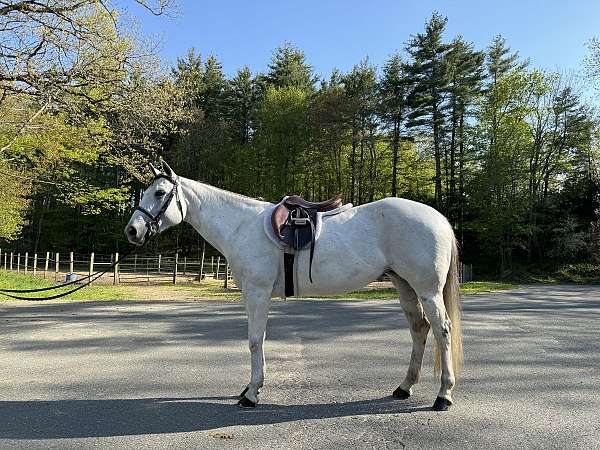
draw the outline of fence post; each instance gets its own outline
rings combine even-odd
[[[5,251],[4,256],[4,270],[7,270],[7,254]]]
[[[214,256],[211,256],[211,268],[210,268],[213,278],[215,277],[214,274]]]
[[[73,273],[74,269],[74,254],[71,250],[69,257],[69,273]]]
[[[33,275],[36,275],[37,271],[37,265],[38,257],[37,253],[34,254],[33,269]]]
[[[20,273],[21,255],[19,251],[17,258],[17,273]]]
[[[178,269],[178,253],[175,253],[174,261],[173,276],[173,284],[176,284],[177,273]]]
[[[187,261],[187,257],[188,256],[184,257],[183,268],[183,275],[186,275]]]
[[[226,290],[228,287],[228,281],[229,267],[228,260],[226,260],[225,274],[224,287]]]
[[[50,256],[50,252],[46,252],[46,256],[44,268],[44,280],[46,277],[46,272],[48,271]]]
[[[115,286],[118,282],[118,277],[119,269],[118,264],[115,264],[114,269],[114,274],[113,283]],[[119,258],[119,254],[120,253],[116,252],[114,258],[115,263]]]
[[[160,253],[158,256],[158,272],[160,275],[161,271],[161,261],[162,257]]]
[[[205,250],[205,245],[206,241],[203,240],[203,244],[201,258],[200,271],[199,276],[199,280],[201,283],[202,279],[204,266]]]
[[[89,276],[91,276],[94,272],[94,261],[95,253],[93,252],[92,251],[90,255],[89,272]]]
[[[24,270],[24,273],[27,273],[28,267],[28,252],[25,252]]]
[[[10,271],[13,271],[13,257],[14,255],[12,251],[10,254]]]
[[[218,256],[217,259],[217,264],[216,275],[215,279],[218,280],[219,276],[220,268],[220,256]]]
[[[56,255],[55,264],[55,282],[58,278],[59,268],[59,254],[57,251]]]

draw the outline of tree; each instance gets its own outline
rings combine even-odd
[[[315,155],[315,160],[311,167],[317,187],[312,189],[317,198],[329,197],[339,192],[349,196],[349,183],[347,179],[347,159],[345,153],[350,142],[351,128],[347,121],[350,116],[350,102],[344,87],[342,75],[339,70],[334,70],[329,79],[322,82],[320,88],[312,99],[310,111],[311,140]],[[317,165],[320,160],[320,167]]]
[[[260,97],[259,87],[249,68],[246,66],[237,72],[233,79],[230,82],[230,102],[229,106],[230,110],[229,114],[233,123],[234,128],[233,133],[235,141],[239,144],[248,144],[255,126],[256,114]]]
[[[349,156],[350,168],[350,202],[354,203],[355,199],[359,204],[366,200],[365,195],[365,157],[367,152],[372,154],[374,150],[375,138],[374,134],[377,126],[376,119],[376,89],[377,85],[376,70],[369,62],[366,57],[359,64],[354,66],[351,72],[345,75],[342,79],[348,103],[348,115],[347,119],[351,129],[351,152]],[[357,168],[357,156],[358,158],[358,171]]]
[[[484,53],[475,51],[472,44],[464,41],[461,36],[453,41],[447,56],[448,85],[450,118],[450,136],[449,151],[445,152],[447,157],[445,161],[448,196],[447,201],[448,216],[452,223],[458,223],[458,229],[462,242],[464,217],[465,195],[464,169],[466,156],[465,152],[467,136],[465,131],[469,117],[474,114],[474,108],[482,91],[484,76],[483,70]],[[456,188],[458,171],[458,194]]]
[[[277,87],[270,86],[267,90],[265,99],[259,111],[259,117],[261,128],[256,143],[261,153],[259,164],[268,170],[263,180],[263,193],[269,198],[276,199],[289,192],[300,192],[301,180],[297,177],[302,173],[295,167],[308,148],[307,124],[308,110],[308,102],[307,93],[297,86]]]
[[[435,203],[438,210],[443,211],[441,154],[442,152],[443,128],[447,106],[448,79],[446,57],[451,45],[443,43],[443,33],[447,22],[446,18],[435,12],[425,26],[425,32],[414,35],[408,43],[407,50],[413,61],[409,68],[409,73],[414,83],[409,99],[412,110],[409,116],[408,127],[420,127],[430,131],[432,136],[436,169],[435,178]]]
[[[305,57],[304,53],[291,44],[286,44],[275,51],[268,69],[265,79],[267,83],[278,88],[295,87],[306,92],[312,92],[317,79],[313,75],[311,66],[306,63]]]
[[[44,111],[58,102],[63,107],[82,107],[87,110],[92,105],[108,102],[116,86],[120,86],[130,69],[140,64],[144,54],[136,50],[133,39],[124,29],[116,11],[108,1],[88,0],[25,0],[15,1],[1,0],[0,5],[0,29],[3,33],[0,45],[0,104],[12,96],[29,96],[38,98],[38,107],[27,120],[15,126],[13,140],[6,145],[12,145],[16,136],[26,131],[27,127]],[[134,0],[155,14],[162,14],[169,5],[170,0]],[[7,148],[1,148],[0,156]]]
[[[0,161],[0,174],[3,180],[0,192],[0,223],[0,239],[6,241],[12,241],[19,237],[21,231],[26,221],[26,215],[29,204],[29,200],[27,195],[30,190],[29,180],[20,178],[19,174],[12,170],[7,164]]]
[[[388,60],[383,68],[383,75],[379,85],[379,90],[378,95],[380,99],[379,109],[381,118],[386,125],[391,128],[392,169],[391,192],[391,196],[397,196],[398,173],[397,175],[400,149],[401,133],[401,129],[406,119],[408,104],[407,98],[410,87],[410,81],[406,71],[406,66],[399,53],[395,53]]]

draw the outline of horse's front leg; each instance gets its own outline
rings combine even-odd
[[[251,355],[251,379],[249,384],[241,394],[238,406],[249,408],[254,408],[258,402],[259,389],[263,386],[264,378],[265,363],[263,345],[265,336],[268,313],[271,301],[271,292],[261,289],[248,286],[244,286],[243,296],[248,318],[248,333],[249,347]]]

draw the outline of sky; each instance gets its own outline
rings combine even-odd
[[[390,54],[403,48],[410,35],[421,31],[434,10],[448,17],[446,36],[448,40],[459,34],[480,49],[486,48],[495,35],[502,34],[512,48],[531,61],[532,66],[543,69],[577,71],[586,53],[586,41],[595,36],[600,37],[600,0],[497,0],[493,2],[484,0],[422,0],[418,1],[400,0],[363,1],[347,0],[238,0],[220,1],[198,0],[178,0],[177,12],[171,17],[155,17],[130,5],[128,13],[136,18],[143,33],[161,40],[161,54],[166,64],[171,65],[192,46],[205,57],[211,53],[219,59],[228,75],[247,64],[253,72],[265,70],[275,48],[287,42],[292,43],[305,52],[308,63],[314,67],[316,73],[328,77],[334,67],[346,72],[367,55],[371,63],[381,67]]]

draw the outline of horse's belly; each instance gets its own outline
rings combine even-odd
[[[367,234],[356,225],[350,231],[333,226],[329,227],[325,224],[321,235],[316,243],[312,266],[312,283],[309,278],[309,271],[310,249],[301,250],[296,259],[296,265],[295,270],[298,295],[327,295],[347,293],[362,288],[379,277],[386,269],[386,259],[376,236]]]

